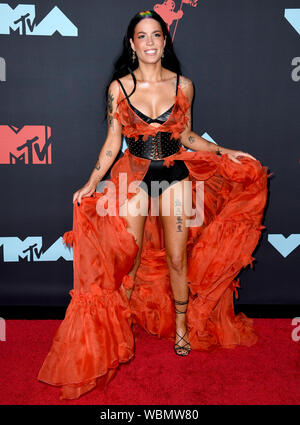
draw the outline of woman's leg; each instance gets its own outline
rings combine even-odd
[[[186,220],[191,218],[191,214],[192,202],[191,204],[192,191],[186,186],[186,190],[184,190],[184,181],[189,181],[188,177],[176,183],[166,189],[160,196],[160,202],[159,209],[160,217],[164,231],[166,251],[166,257],[170,273],[170,281],[174,299],[180,301],[187,301],[189,292],[187,281],[187,263],[186,246],[188,235],[188,228],[186,225]],[[186,325],[186,314],[179,314],[175,314],[176,334],[175,343],[182,347],[191,348],[186,343],[188,336]],[[176,311],[177,310],[183,313],[187,310],[187,304],[175,304]],[[187,351],[183,348],[177,350],[177,354],[187,355]],[[184,336],[185,341],[181,339]]]
[[[139,189],[140,192],[138,193],[142,208],[141,209],[142,214],[135,216],[130,214],[130,209],[133,210],[132,206],[137,205],[137,195],[133,196],[130,200],[126,199],[126,200],[119,209],[119,213],[125,218],[128,223],[127,231],[133,235],[138,246],[139,246],[139,250],[135,259],[134,264],[128,275],[134,279],[135,275],[140,263],[140,259],[142,247],[144,228],[145,222],[147,217],[148,207],[148,195],[144,190]],[[133,288],[126,290],[125,291],[129,301]]]

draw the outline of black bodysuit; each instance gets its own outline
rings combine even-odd
[[[153,197],[158,196],[171,185],[186,178],[189,175],[189,171],[183,160],[174,160],[174,165],[167,167],[163,165],[163,159],[151,159],[149,167],[142,181],[147,185],[148,194]],[[138,144],[133,138],[125,137],[129,150],[133,155],[145,158],[149,158],[154,156],[160,158],[164,158],[173,154],[179,150],[181,145],[179,140],[170,139],[170,133],[159,131],[155,137],[149,136],[148,140],[145,142],[141,140],[142,136],[141,134]],[[144,121],[149,124],[152,123],[156,123],[163,124],[169,117],[175,104],[174,104],[165,112],[155,119],[148,117],[132,105],[126,92],[120,80],[118,80],[126,98],[128,103],[134,112]],[[151,190],[151,181],[168,182],[158,188],[158,191]],[[176,95],[178,88],[179,74],[177,74]]]

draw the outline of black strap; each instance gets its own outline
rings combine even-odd
[[[177,73],[176,89],[176,97],[177,95],[178,86],[179,78],[179,73]]]
[[[117,80],[121,86],[122,89],[125,95],[125,96],[129,103],[130,103],[128,96],[123,85],[119,79],[117,79]]]

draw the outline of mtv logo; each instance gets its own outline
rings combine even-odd
[[[0,5],[0,34],[5,34],[9,35],[11,31],[17,32],[21,35],[29,35],[50,36],[57,32],[58,32],[63,36],[78,36],[78,29],[62,11],[56,6],[49,12],[39,24],[36,23],[35,4],[21,4],[13,8],[6,3],[4,3]]]
[[[3,262],[19,262],[20,258],[25,259],[29,262],[38,262],[47,261],[45,262],[56,261],[61,257],[68,261],[73,261],[73,249],[65,245],[61,236],[50,246],[46,250],[43,246],[43,241],[41,236],[27,236],[24,241],[17,237],[13,236],[11,237],[0,237],[0,246],[3,246]]]
[[[300,9],[285,9],[284,12],[284,16],[286,19],[298,33],[300,36]]]
[[[268,236],[268,240],[271,244],[284,258],[286,257],[297,248],[300,244],[300,234],[292,234],[288,237],[286,238],[281,234],[269,234]]]
[[[28,164],[52,164],[51,143],[51,128],[48,126],[25,126],[18,128],[14,126],[4,125],[0,125],[0,164],[15,164],[19,163]]]
[[[6,81],[6,63],[4,58],[2,57],[0,57],[0,81]]]

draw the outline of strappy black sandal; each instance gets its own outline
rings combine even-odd
[[[179,335],[177,331],[176,332],[176,333],[180,338],[178,342],[176,344],[175,342],[174,349],[175,353],[180,356],[185,356],[189,354],[191,350],[190,343],[184,338],[187,333],[187,328],[186,331],[184,335],[183,336]],[[179,301],[174,299],[175,304],[182,305],[188,304],[188,301],[190,300],[184,301]],[[187,309],[184,311],[180,311],[176,309],[176,305],[175,308],[175,312],[178,314],[186,314]],[[182,346],[178,343],[183,340],[186,343]],[[180,350],[184,350],[184,353],[179,353],[178,351]]]

